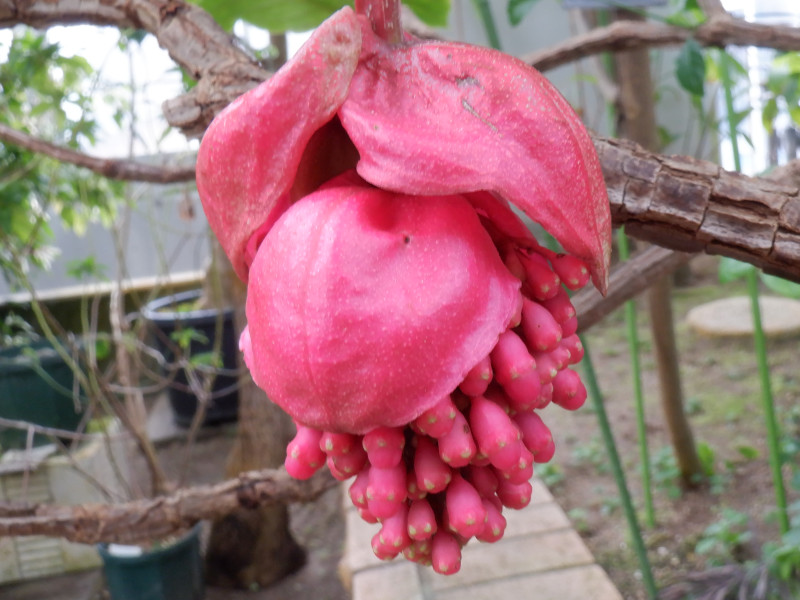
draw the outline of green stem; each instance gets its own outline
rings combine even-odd
[[[402,42],[403,34],[400,19],[400,0],[355,0],[355,7],[356,13],[366,16],[369,20],[372,26],[373,31],[380,37],[390,43],[395,44]]]
[[[642,483],[645,512],[645,523],[648,528],[654,528],[656,523],[652,491],[650,461],[647,439],[640,357],[640,343],[638,335],[636,309],[634,301],[630,300],[624,304],[624,311],[633,379],[636,419],[640,458],[642,469]],[[617,231],[617,239],[620,258],[623,262],[629,258],[628,240],[623,228]]]
[[[603,401],[595,371],[590,357],[589,348],[585,338],[580,337],[584,348],[584,357],[582,363],[592,402],[596,413],[611,467],[631,534],[632,541],[639,563],[645,588],[650,600],[657,600],[658,593],[645,545],[625,478],[625,476]]]
[[[780,433],[776,418],[767,353],[759,300],[758,273],[755,268],[748,270],[746,277],[748,294],[750,301],[754,332],[754,345],[759,374],[762,404],[767,432],[767,441],[770,467],[772,474],[780,530],[782,535],[788,531],[790,526],[787,509],[786,492],[781,469],[782,463],[780,452]],[[720,75],[724,90],[728,125],[732,146],[734,164],[737,171],[741,171],[741,159],[735,127],[732,85],[730,74],[730,57],[722,50],[720,56]]]
[[[779,525],[781,534],[787,533],[790,527],[787,509],[787,498],[782,473],[782,463],[780,451],[780,434],[776,417],[766,347],[766,340],[763,328],[759,301],[758,274],[756,269],[751,269],[746,276],[748,293],[750,300],[754,329],[754,343],[760,382],[762,403],[767,432],[767,441],[769,456],[769,462],[772,474]]]
[[[496,25],[488,0],[472,0],[472,3],[481,21],[487,37],[490,46],[497,50],[502,50],[501,44]]]

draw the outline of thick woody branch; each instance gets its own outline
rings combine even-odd
[[[521,57],[527,63],[542,71],[549,70],[588,56],[603,52],[613,52],[639,48],[678,45],[693,37],[703,46],[724,47],[728,45],[768,47],[786,51],[800,51],[800,28],[751,23],[723,14],[715,14],[703,24],[692,30],[650,22],[619,21],[605,27],[598,28],[584,34],[572,37],[561,43]]]
[[[311,501],[337,483],[327,472],[319,472],[308,481],[296,481],[283,470],[271,470],[245,472],[235,478],[216,485],[199,486],[180,490],[169,496],[118,504],[87,504],[72,506],[38,505],[0,505],[0,536],[43,535],[63,538],[74,542],[91,543],[105,542],[134,543],[160,538],[189,527],[201,520],[217,518],[242,507],[252,509],[270,504]]]
[[[768,272],[800,282],[800,191],[797,186],[762,178],[753,178],[725,171],[715,164],[687,157],[655,155],[630,142],[596,138],[595,143],[607,183],[614,225],[624,225],[630,235],[672,249],[690,253],[701,252],[727,256],[752,263]]]
[[[672,273],[683,264],[692,258],[691,254],[680,252],[657,246],[652,246],[634,255],[630,260],[616,265],[612,270],[609,281],[608,293],[604,298],[594,287],[586,286],[571,299],[578,316],[578,333],[584,332],[621,306],[625,301],[629,300],[645,290],[662,276]]]
[[[46,155],[59,161],[86,168],[100,175],[113,179],[129,181],[139,181],[165,184],[193,180],[195,175],[193,166],[169,167],[157,165],[151,165],[128,160],[103,159],[91,156],[84,153],[50,143],[16,130],[0,122],[0,141],[15,145],[34,152]]]

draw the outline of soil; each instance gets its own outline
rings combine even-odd
[[[690,573],[703,571],[714,565],[759,560],[763,543],[779,539],[775,515],[775,497],[770,473],[757,367],[751,338],[712,338],[699,335],[688,328],[685,317],[690,308],[711,300],[745,293],[743,284],[718,284],[715,259],[702,257],[694,261],[688,286],[675,288],[673,308],[685,404],[697,446],[709,456],[710,476],[694,490],[682,490],[671,455],[668,431],[663,420],[647,310],[642,299],[636,301],[645,402],[646,434],[652,473],[656,526],[642,528],[659,589],[685,579]],[[542,415],[553,432],[558,449],[552,463],[538,470],[600,563],[605,568],[626,599],[646,599],[636,558],[632,550],[627,527],[591,403],[575,413],[547,409]],[[632,377],[623,311],[619,310],[589,331],[586,338],[641,524],[644,516],[640,453],[638,445]],[[785,442],[800,448],[800,372],[798,368],[798,338],[768,340],[768,355],[778,418]],[[696,547],[709,525],[723,521],[726,508],[747,515],[744,524],[729,527],[730,535],[709,554],[698,554]],[[787,487],[799,456],[791,456],[783,474]],[[798,500],[798,491],[789,489],[789,502]]]

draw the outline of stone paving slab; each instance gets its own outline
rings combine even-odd
[[[559,570],[549,571],[519,577],[499,578],[484,583],[450,589],[436,594],[435,600],[497,600],[516,599],[561,600],[622,600],[622,596],[610,581],[606,573],[596,564]]]
[[[701,334],[717,337],[729,337],[748,336],[753,334],[753,323],[750,300],[744,296],[737,296],[713,301],[692,308],[687,315],[687,320],[691,327]],[[763,330],[768,337],[787,337],[800,334],[800,301],[787,298],[770,296],[761,296],[759,300]]]
[[[471,543],[462,550],[462,566],[460,572],[451,576],[442,576],[404,560],[381,561],[371,552],[370,541],[380,526],[363,522],[346,497],[346,542],[340,572],[355,600],[498,600],[511,597],[568,600],[623,600],[621,596],[573,528],[568,518],[541,481],[534,479],[531,505],[522,511],[504,510],[508,523],[506,536],[495,544]]]

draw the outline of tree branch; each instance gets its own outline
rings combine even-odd
[[[690,253],[702,252],[727,256],[752,263],[768,272],[800,282],[800,191],[798,187],[763,178],[754,178],[725,171],[715,164],[687,157],[656,155],[628,141],[596,138],[595,143],[607,183],[614,225],[624,225],[630,235],[669,248]]]
[[[28,0],[0,0],[0,27],[11,27],[20,23],[41,29],[55,25],[88,24],[143,29],[154,35],[161,46],[167,50],[172,59],[199,82],[185,95],[165,102],[162,107],[167,120],[172,126],[180,129],[188,136],[200,136],[215,115],[235,98],[271,75],[237,44],[234,38],[222,29],[207,12],[198,7],[179,0],[51,0],[45,2],[32,2]]]
[[[691,259],[693,255],[656,246],[651,246],[624,262],[616,265],[612,270],[610,277],[607,296],[603,297],[594,287],[586,286],[571,299],[578,316],[578,333],[586,331],[620,306],[646,289],[661,277],[673,272],[680,266]]]
[[[594,54],[647,47],[655,47],[681,44],[693,37],[703,46],[724,47],[728,45],[768,47],[786,51],[800,50],[800,29],[793,27],[750,23],[726,14],[715,14],[703,24],[693,30],[649,22],[619,21],[578,36],[574,36],[557,45],[524,55],[521,59],[541,71],[546,71]]]
[[[86,168],[98,174],[111,179],[130,181],[140,181],[165,184],[193,180],[195,176],[194,166],[169,167],[157,165],[153,165],[127,160],[104,159],[95,157],[39,139],[0,123],[0,141],[15,145],[28,150],[46,155],[59,161]]]
[[[251,509],[277,503],[310,502],[338,483],[325,471],[321,471],[307,481],[298,481],[290,477],[284,469],[247,472],[220,484],[199,486],[180,490],[168,496],[117,504],[85,504],[73,506],[0,504],[0,536],[41,535],[64,538],[70,541],[94,544],[100,542],[135,543],[164,537],[176,531],[190,527],[200,520],[211,519],[225,515],[240,507]]]

